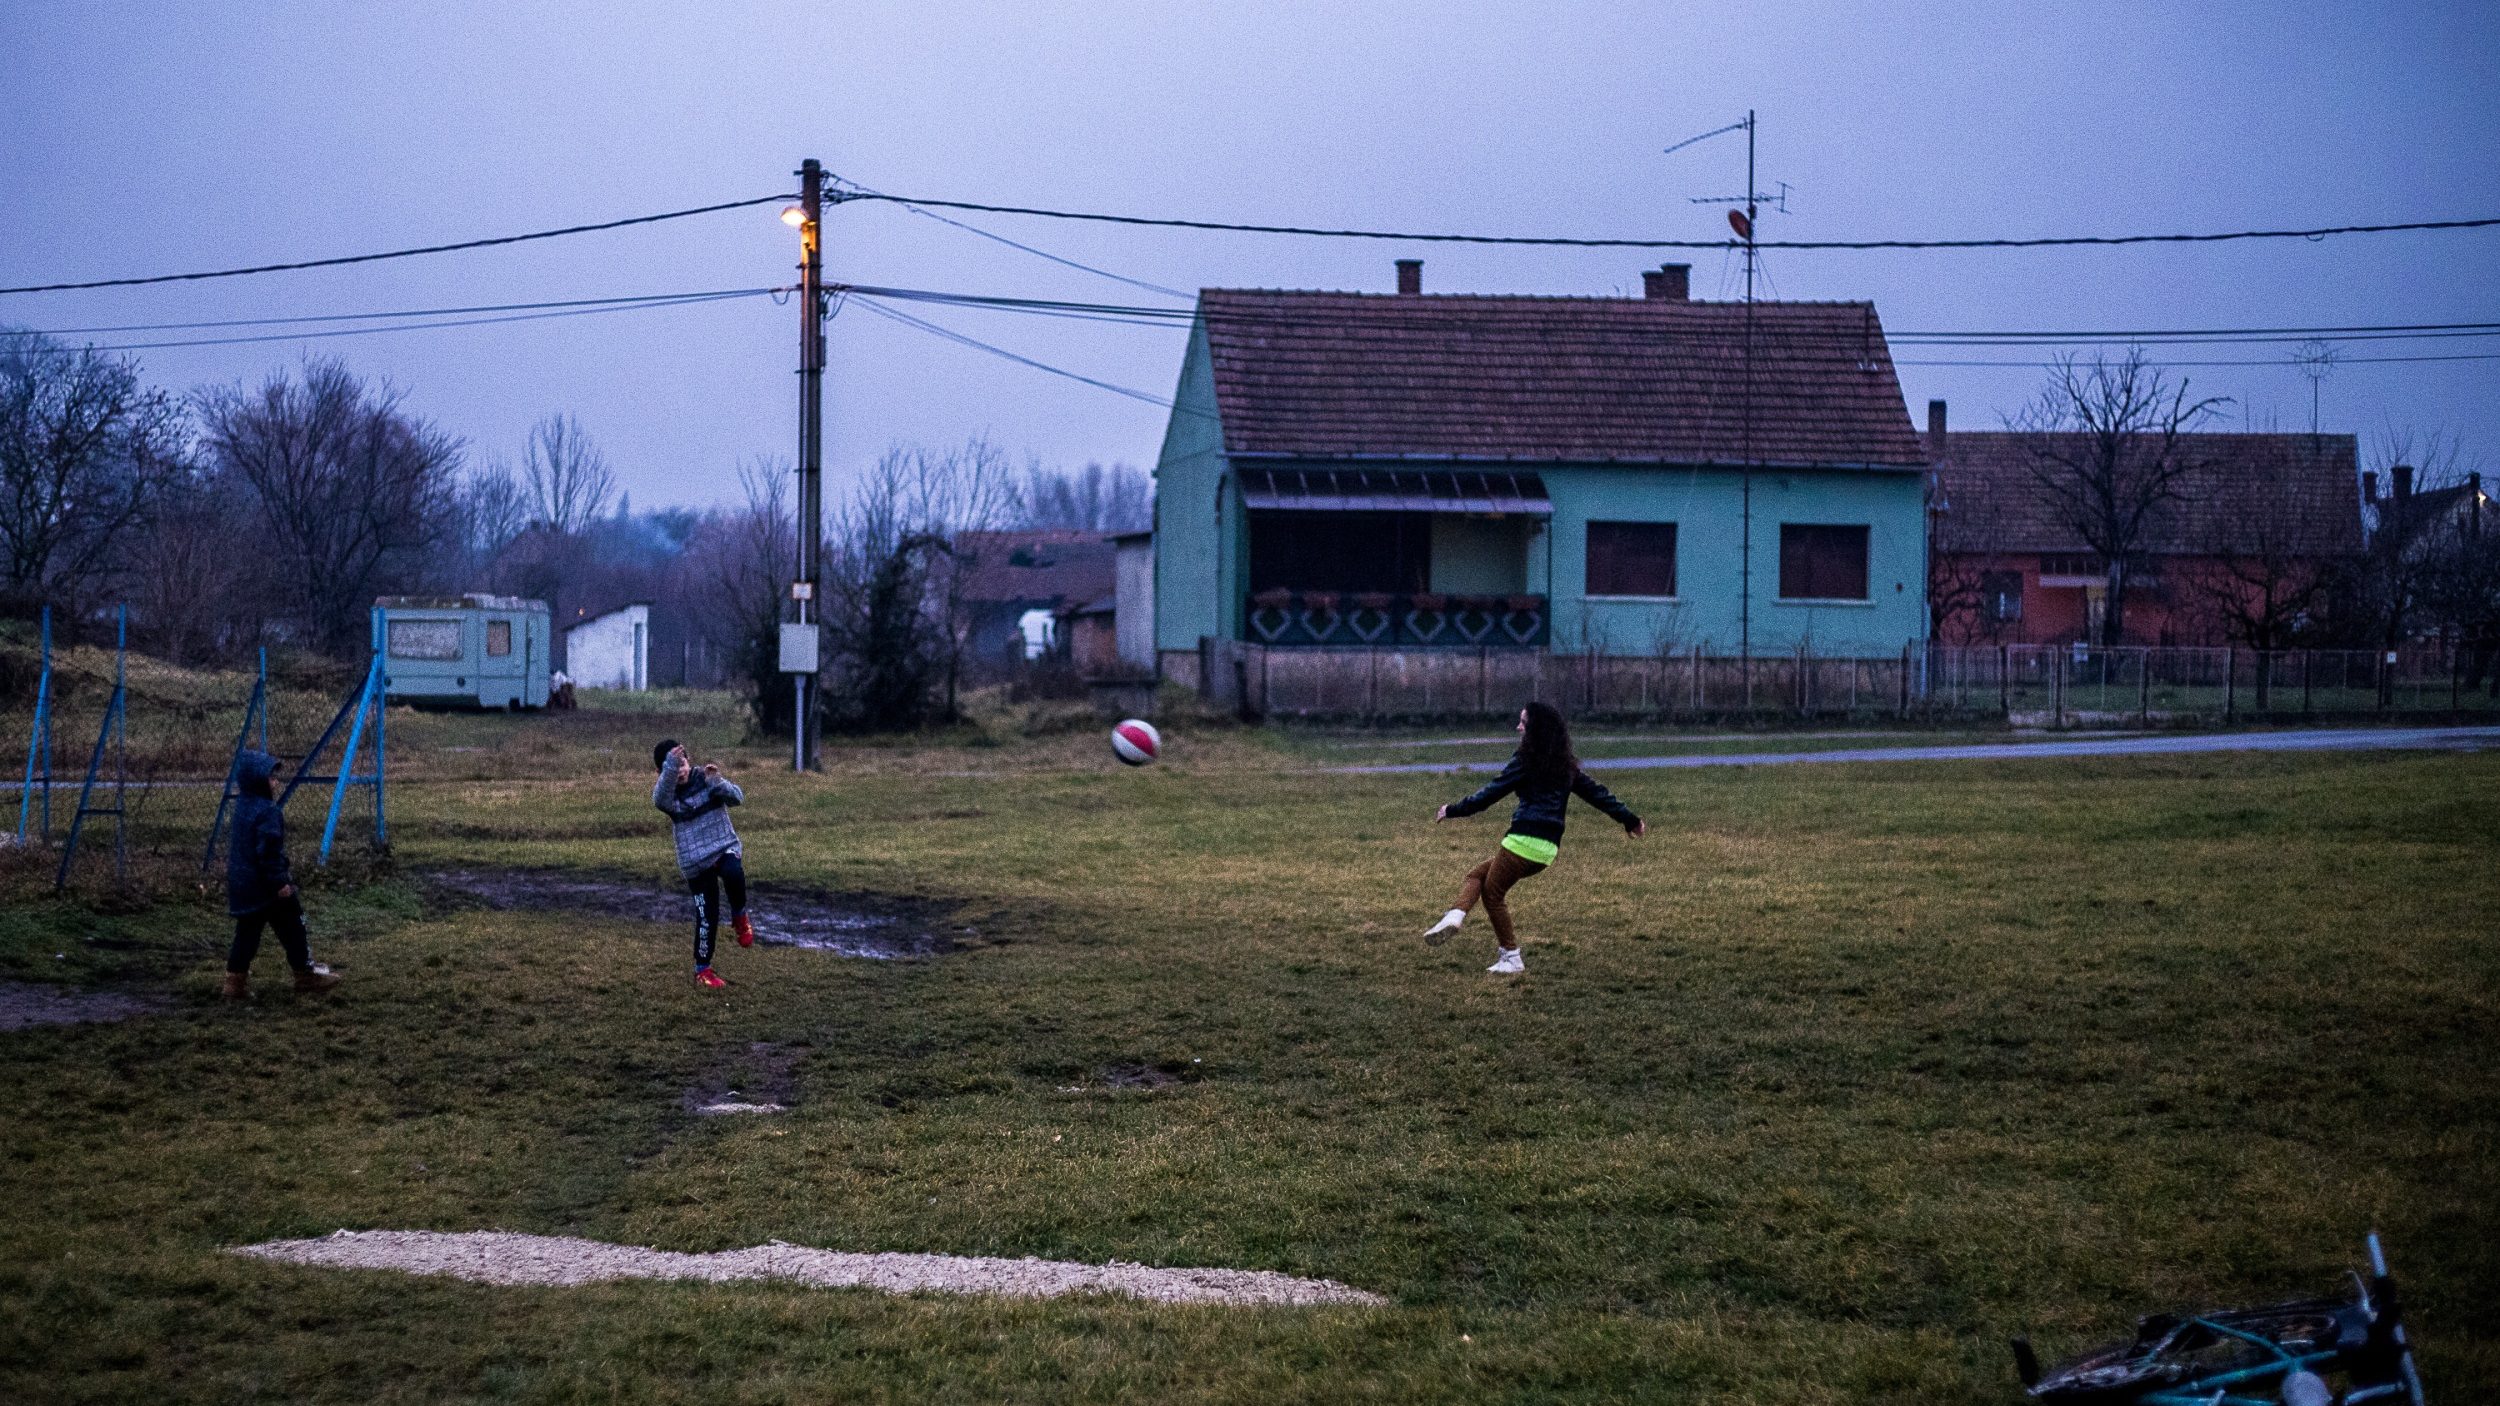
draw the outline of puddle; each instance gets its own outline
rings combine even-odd
[[[83,991],[32,983],[0,980],[0,1031],[22,1030],[39,1026],[118,1021],[164,1009],[163,1001],[109,992]]]
[[[827,951],[842,956],[875,959],[918,958],[946,954],[975,932],[954,919],[952,906],[937,901],[866,892],[832,893],[767,884],[750,884],[749,916],[760,943]],[[439,898],[502,910],[562,911],[686,926],[691,924],[691,897],[682,886],[662,887],[652,881],[573,871],[457,869],[431,872],[421,877],[426,888]],[[720,942],[735,941],[723,926]]]
[[[796,1102],[795,1067],[811,1048],[806,1045],[754,1041],[681,1095],[680,1106],[685,1112],[704,1117],[781,1113]]]

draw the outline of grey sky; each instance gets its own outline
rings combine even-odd
[[[0,284],[181,271],[497,234],[777,192],[803,155],[866,185],[900,193],[1220,219],[1461,231],[1715,238],[1722,212],[1685,201],[1742,187],[1742,140],[1724,137],[1667,158],[1662,146],[1759,109],[1764,183],[1791,182],[1795,212],[1765,217],[1765,237],[1828,238],[2110,233],[2483,216],[2500,207],[2500,7],[2300,4],[1912,5],[1018,4],[28,4],[0,9]],[[601,440],[638,504],[722,502],[739,457],[791,452],[795,312],[760,301],[493,327],[141,353],[151,377],[174,386],[259,377],[312,349],[390,378],[480,456],[514,458],[534,415],[568,409]],[[1874,299],[1891,330],[2500,321],[2500,231],[2212,247],[1953,253],[1775,253],[1775,295]],[[789,279],[797,241],[768,208],[532,246],[191,285],[0,298],[0,321],[50,327],[389,309],[765,285]],[[849,311],[832,330],[828,464],[840,476],[896,440],[945,442],[977,432],[1050,462],[1153,461],[1163,412]],[[1632,293],[1655,254],[1366,244],[977,218],[997,233],[1156,284],[1388,289],[1394,257],[1421,255],[1428,291]],[[885,206],[859,203],[828,217],[829,276],[864,283],[1125,302],[1155,299]],[[2488,464],[2500,440],[2500,360],[2343,366],[2324,386],[2326,429],[2447,428]],[[1179,365],[1179,333],[915,308],[957,330],[1096,377],[1168,395]],[[1946,396],[1960,426],[1993,425],[2037,386],[2031,371],[1904,367],[1910,403]],[[2288,365],[2192,370],[2197,389],[2239,397],[2257,424],[2306,428],[2309,383]],[[2348,355],[2500,351],[2495,340],[2347,344]],[[1695,256],[1695,295],[1734,294],[1732,260]],[[2285,348],[2177,350],[2203,360],[2285,355]],[[1899,357],[2019,358],[2020,352],[1902,350]]]

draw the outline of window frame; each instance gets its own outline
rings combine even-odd
[[[1787,522],[1779,523],[1777,601],[1863,604],[1872,602],[1871,523]],[[1791,533],[1854,534],[1858,548],[1856,594],[1789,594]],[[1809,579],[1805,584],[1810,587],[1827,583]],[[1809,560],[1805,574],[1815,576]]]
[[[1584,523],[1582,561],[1582,597],[1591,600],[1669,601],[1680,599],[1680,528],[1676,521],[1612,519],[1590,519]],[[1597,543],[1600,529],[1646,529],[1664,534],[1666,589],[1661,591],[1602,590],[1594,578],[1599,558]],[[1607,555],[1607,566],[1617,568],[1622,559],[1615,553],[1620,549],[1610,544]]]
[[[513,622],[509,620],[487,620],[485,624],[484,649],[485,656],[491,658],[509,658],[513,653]],[[499,630],[501,635],[501,649],[497,648],[497,638]]]

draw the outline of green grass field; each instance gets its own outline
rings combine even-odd
[[[223,909],[182,872],[199,821],[167,800],[143,820],[139,897],[52,899],[37,855],[0,860],[0,976],[166,990],[171,1009],[129,1022],[0,1034],[0,1401],[1499,1401],[2006,1402],[2018,1396],[2003,1338],[2027,1329],[2051,1356],[2117,1335],[2150,1308],[2331,1291],[2373,1225],[2388,1236],[2437,1401],[2500,1393],[2500,952],[2500,756],[2380,754],[1782,768],[1609,775],[1653,827],[1637,844],[1581,810],[1559,866],[1516,891],[1530,974],[1495,980],[1481,922],[1437,952],[1415,938],[1500,832],[1499,815],[1433,827],[1449,778],[1322,776],[1320,760],[1406,760],[1294,737],[1175,726],[1166,765],[1121,771],[1090,728],[992,726],[932,742],[836,748],[829,776],[794,780],[718,706],[677,699],[689,711],[393,720],[395,857],[309,886],[317,949],[347,980],[328,1000],[285,992],[273,943],[248,1008],[214,1002]],[[768,1284],[512,1288],[241,1261],[222,1247],[346,1228],[534,1230],[685,1250],[804,1245],[1287,1270],[1386,1293],[1389,1309],[1251,1309],[889,1296]],[[879,964],[778,947],[726,954],[727,994],[692,991],[679,929],[578,916],[440,908],[411,876],[443,866],[569,867],[660,880],[671,858],[644,779],[650,738],[665,728],[728,760],[749,791],[740,822],[756,879],[954,899],[981,936],[940,959]],[[689,1117],[683,1091],[741,1070],[757,1043],[797,1055],[793,1110],[762,1121]],[[1166,1072],[1160,1088],[1109,1088],[1106,1070]]]

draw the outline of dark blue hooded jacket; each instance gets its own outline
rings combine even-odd
[[[1559,785],[1529,779],[1524,755],[1516,752],[1495,780],[1446,808],[1451,819],[1472,815],[1489,808],[1504,796],[1516,793],[1518,798],[1509,832],[1558,844],[1564,835],[1566,806],[1574,794],[1629,831],[1641,824],[1639,817],[1606,788],[1575,767],[1568,781]]]
[[[279,889],[294,883],[285,850],[285,830],[282,812],[273,800],[251,792],[270,779],[277,767],[274,757],[246,749],[237,760],[237,784],[245,792],[237,800],[229,841],[228,881],[230,914],[240,915],[253,912],[280,901]]]

